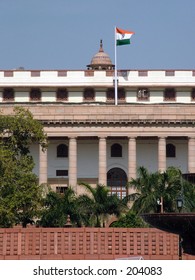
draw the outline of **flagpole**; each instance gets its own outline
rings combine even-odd
[[[117,52],[116,37],[116,26],[114,31],[115,33],[115,75],[114,79],[115,91],[115,105],[118,105],[118,89],[117,74]]]

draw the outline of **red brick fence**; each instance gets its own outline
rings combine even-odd
[[[111,259],[124,258],[134,256],[141,256],[145,259],[178,259],[178,236],[151,228],[134,228],[136,229],[128,228],[32,228],[25,228],[0,229],[0,259],[73,259]],[[195,257],[184,254],[183,259],[195,259]]]

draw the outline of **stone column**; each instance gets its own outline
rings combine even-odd
[[[47,150],[46,148],[43,152],[41,145],[39,145],[39,184],[47,183],[47,178],[48,180],[47,175]]]
[[[136,171],[137,167],[136,154],[136,138],[134,137],[129,137],[128,140],[128,180],[129,182],[132,178],[135,179],[136,177]],[[128,188],[128,194],[130,194],[134,192],[135,191],[131,188]]]
[[[69,186],[73,187],[71,188],[76,188],[77,184],[77,139],[74,137],[69,139],[69,169],[68,173],[69,179]]]
[[[136,177],[136,170],[137,166],[136,157],[136,138],[134,137],[130,137],[128,140],[128,179],[130,182],[131,178],[135,179]]]
[[[188,172],[191,173],[195,173],[195,137],[189,137],[188,142]]]
[[[159,137],[158,144],[158,171],[164,172],[165,170],[166,172],[166,137]]]
[[[101,137],[100,139],[99,137],[99,172],[98,183],[100,184],[107,185],[107,151],[106,147],[107,143],[106,144],[106,139],[105,137]]]

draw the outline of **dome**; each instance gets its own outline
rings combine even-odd
[[[104,52],[103,48],[103,44],[101,39],[100,42],[100,47],[99,52],[94,55],[91,61],[91,64],[87,65],[88,69],[99,70],[110,70],[114,69],[114,65],[113,65],[111,60],[108,54]]]

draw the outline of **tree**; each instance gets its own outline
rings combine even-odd
[[[82,224],[82,213],[78,207],[78,198],[75,193],[73,189],[70,187],[68,188],[67,188],[64,194],[61,194],[51,191],[47,194],[45,201],[44,210],[43,208],[42,216],[40,221],[40,225],[44,227],[62,227],[66,224],[68,216],[70,217],[72,226],[81,226]]]
[[[83,214],[85,214],[85,222],[87,222],[87,225],[99,227],[104,227],[109,216],[110,215],[116,215],[118,218],[122,212],[126,209],[126,207],[123,203],[117,196],[118,195],[111,195],[109,194],[109,190],[106,186],[98,184],[95,188],[94,188],[88,184],[82,183],[81,185],[85,187],[85,189],[90,193],[88,194],[84,194],[79,197],[79,206]]]
[[[39,217],[40,211],[42,205],[43,191],[44,190],[43,186],[38,186],[38,177],[33,173],[34,163],[32,158],[30,155],[30,145],[35,142],[40,143],[44,149],[47,143],[46,136],[43,131],[42,125],[36,120],[34,120],[32,114],[27,110],[20,108],[16,108],[13,115],[8,116],[0,115],[0,136],[1,134],[0,143],[0,227],[10,227],[21,222],[24,228],[29,223],[33,223],[35,219]]]
[[[122,215],[122,216],[119,220],[112,223],[111,226],[112,227],[132,228],[139,228],[148,227],[148,225],[144,222],[142,218],[133,211],[130,209],[127,213],[127,214]]]
[[[159,172],[149,173],[145,167],[140,167],[138,170],[138,179],[132,179],[129,183],[129,187],[136,189],[136,193],[132,195],[135,199],[132,208],[136,213],[152,213],[159,212],[159,207],[157,201],[163,199],[163,212],[174,212],[178,211],[177,208],[176,201],[179,195],[182,195],[184,200],[185,211],[193,211],[195,208],[195,191],[193,185],[186,181],[182,179],[182,174],[179,169],[174,167],[170,167],[163,173]],[[128,197],[131,198],[131,195]]]

